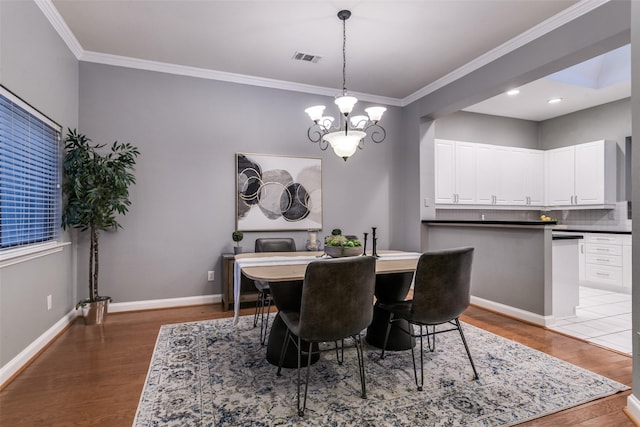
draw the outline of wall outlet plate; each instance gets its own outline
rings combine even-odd
[[[215,275],[215,271],[208,271],[207,278],[208,281],[214,281]]]

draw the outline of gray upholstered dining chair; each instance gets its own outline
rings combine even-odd
[[[344,339],[352,336],[356,348],[361,386],[361,397],[366,399],[365,368],[361,331],[370,324],[373,314],[373,302],[375,282],[375,258],[367,256],[312,261],[307,267],[302,287],[301,304],[299,310],[280,310],[280,316],[287,327],[284,344],[282,350],[277,375],[281,375],[282,362],[290,341],[296,346],[298,355],[297,372],[297,407],[299,416],[303,417],[306,404],[313,343],[334,341],[336,345],[335,350],[339,365],[344,361]],[[301,383],[300,372],[303,355],[307,355],[307,369],[303,404],[299,403]],[[337,341],[341,342],[340,349]]]
[[[258,318],[260,318],[260,342],[263,346],[266,340],[267,334],[269,317],[272,298],[271,298],[269,282],[256,280],[254,283],[259,294],[256,303],[256,307],[254,317],[254,327],[256,327],[258,322]],[[291,238],[258,238],[255,242],[255,252],[295,252],[296,248],[295,241]],[[266,312],[266,320],[265,317],[265,310]]]
[[[464,247],[423,253],[419,259],[414,279],[414,291],[412,300],[378,304],[380,308],[391,313],[381,356],[384,359],[389,331],[393,323],[403,319],[409,322],[409,330],[401,329],[415,338],[420,338],[420,382],[418,378],[413,347],[411,348],[415,380],[418,391],[422,391],[424,382],[423,365],[423,337],[427,338],[428,348],[432,353],[435,349],[436,334],[458,330],[474,373],[474,380],[479,378],[465,337],[459,321],[459,316],[466,310],[470,303],[470,285],[472,261],[474,249],[470,247]],[[415,333],[414,325],[419,327],[419,333]],[[436,328],[441,325],[445,325],[446,329]]]

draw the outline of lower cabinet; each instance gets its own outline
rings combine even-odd
[[[631,292],[631,254],[630,235],[595,233],[587,233],[584,235],[585,245],[585,261],[584,280],[586,285],[621,292]],[[628,239],[629,245],[623,245]]]

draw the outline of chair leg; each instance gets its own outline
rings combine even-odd
[[[456,318],[455,321],[457,327],[459,332],[466,351],[472,367],[474,374],[474,380],[478,380],[479,378],[477,371],[475,366],[468,346],[462,329],[458,318]]]
[[[428,348],[430,352],[435,352],[436,334],[436,325],[432,325],[432,329],[433,328],[431,333],[429,333],[429,325],[425,325],[425,329],[426,327]]]
[[[301,366],[302,346],[301,348],[302,343],[300,337],[298,337],[298,374],[297,397],[297,403],[298,415],[303,418],[304,414],[304,410],[306,409],[306,404],[308,391],[308,387],[310,374],[311,359],[312,351],[312,342],[309,342],[308,353],[307,368],[305,386],[304,396],[302,408],[300,405],[300,372]]]
[[[385,335],[381,356],[382,357],[379,358],[384,359],[385,352],[391,327],[392,322],[394,317],[393,313],[390,313],[390,316],[389,321],[387,325],[387,329]]]
[[[288,347],[289,341],[291,339],[290,335],[290,331],[287,327],[286,330],[284,340],[281,351],[281,355],[280,355],[277,373],[277,376],[281,376],[281,370],[284,360],[286,352]]]
[[[356,344],[356,348],[358,359],[359,370],[361,385],[361,396],[364,400],[367,398],[366,391],[365,366],[364,353],[363,349],[362,338],[360,334],[352,336]]]
[[[267,335],[268,326],[270,309],[272,298],[265,293],[263,298],[267,300],[266,317],[265,321],[265,305],[263,299],[261,314],[261,321],[260,342],[263,347],[266,341]]]
[[[424,334],[422,332],[422,325],[419,325],[420,332],[417,336],[413,334],[411,335],[415,338],[420,337],[420,382],[418,381],[418,377],[416,364],[414,352],[414,347],[411,348],[412,359],[414,371],[414,376],[416,385],[418,391],[422,391],[424,382],[423,371],[423,338]],[[412,331],[413,331],[413,325],[409,324]]]
[[[336,358],[337,358],[338,365],[342,365],[344,360],[344,340],[343,338],[340,342],[340,351],[339,353],[339,348],[338,341],[335,341]]]
[[[264,293],[260,292],[257,299],[256,300],[256,305],[255,309],[253,326],[254,328],[257,326],[259,310],[260,310],[261,306],[263,307],[264,303]]]

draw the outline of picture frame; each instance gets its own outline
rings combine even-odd
[[[242,231],[274,231],[315,230],[322,229],[322,162],[320,158],[312,158],[278,155],[247,153],[235,153],[236,175],[236,229]]]

